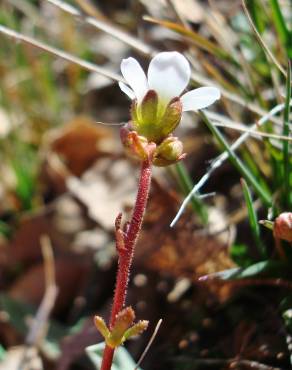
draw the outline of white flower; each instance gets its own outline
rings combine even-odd
[[[160,52],[151,61],[149,65],[147,77],[137,60],[131,57],[121,61],[121,71],[127,85],[121,82],[119,84],[122,91],[133,100],[137,99],[138,107],[148,91],[153,90],[157,93],[158,99],[159,111],[161,112],[165,110],[169,102],[174,98],[179,97],[182,104],[182,111],[199,110],[207,107],[220,98],[220,90],[214,87],[201,87],[187,92],[181,96],[188,84],[191,76],[191,71],[189,63],[183,55],[177,52]]]

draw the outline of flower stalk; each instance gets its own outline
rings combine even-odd
[[[150,154],[148,159],[144,160],[141,165],[141,169],[137,195],[130,223],[126,223],[124,230],[121,227],[122,214],[119,214],[116,219],[116,246],[119,258],[118,263],[118,269],[116,281],[116,287],[114,297],[109,326],[110,330],[115,326],[117,316],[124,306],[125,302],[129,277],[130,269],[132,263],[135,245],[140,231],[145,211],[151,183],[151,175],[152,159]],[[103,356],[101,370],[110,370],[112,364],[114,352],[115,349],[106,344]]]

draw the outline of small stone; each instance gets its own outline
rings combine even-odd
[[[282,360],[285,356],[285,353],[284,352],[281,352],[277,353],[276,357],[278,360]]]
[[[142,287],[146,285],[148,280],[146,275],[144,274],[136,274],[133,279],[134,285],[138,287]]]
[[[6,323],[10,321],[10,316],[8,312],[4,311],[0,311],[0,322],[5,323]]]
[[[190,332],[189,339],[191,342],[197,342],[199,339],[199,334],[196,332],[192,332],[191,334]]]
[[[186,339],[184,339],[180,341],[178,346],[179,346],[180,349],[184,349],[188,347],[189,343]]]
[[[203,327],[205,328],[209,328],[213,326],[213,322],[212,319],[208,318],[205,318],[202,322]]]

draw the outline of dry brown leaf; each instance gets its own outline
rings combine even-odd
[[[57,367],[56,365],[56,370],[65,370],[69,369],[71,364],[83,355],[86,347],[97,343],[103,340],[101,336],[96,329],[93,323],[93,318],[88,318],[84,323],[82,328],[79,332],[72,335],[64,339],[61,344],[62,351],[62,355],[58,362]]]
[[[196,280],[200,276],[223,270],[235,266],[229,256],[227,245],[223,243],[218,237],[206,235],[201,232],[196,225],[194,214],[190,211],[185,213],[173,229],[169,226],[177,210],[179,203],[177,197],[154,182],[143,230],[137,246],[136,261],[152,269],[163,272],[175,277],[187,277]]]
[[[109,155],[110,150],[115,146],[110,143],[111,137],[111,130],[97,123],[86,117],[77,117],[60,129],[51,132],[48,138],[50,151],[58,155],[62,160],[68,170],[74,175],[79,176],[94,163],[95,160],[105,155]]]
[[[26,264],[30,264],[36,262],[42,258],[41,252],[40,241],[40,236],[45,234],[52,235],[52,227],[48,213],[23,218],[21,221],[16,232],[15,232],[12,240],[6,244],[1,247],[3,253],[6,257],[6,263],[11,265],[10,267],[18,263]]]
[[[105,158],[98,161],[95,166],[85,173],[82,178],[72,177],[68,179],[67,184],[69,191],[87,207],[89,215],[91,218],[107,229],[112,229],[114,225],[114,221],[117,214],[122,211],[125,205],[132,205],[134,201],[136,193],[137,181],[133,168],[129,163],[123,159],[118,160],[114,160],[110,158]]]
[[[54,309],[54,312],[61,312],[72,305],[72,303],[81,290],[88,277],[89,269],[88,263],[83,259],[79,257],[78,260],[67,258],[58,259],[55,263],[56,278],[56,282],[58,289],[58,295]],[[39,305],[44,295],[45,287],[44,267],[42,263],[35,265],[20,276],[18,280],[11,286],[8,292],[11,298],[25,302],[37,306]]]

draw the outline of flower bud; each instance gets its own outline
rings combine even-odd
[[[111,335],[109,340],[108,341],[111,347],[115,347],[119,345],[125,340],[124,336],[126,332],[132,325],[135,318],[135,314],[132,308],[131,307],[127,307],[121,311],[117,314],[115,323],[111,331]]]
[[[96,315],[94,319],[95,325],[98,330],[104,338],[107,345],[111,347],[111,348],[115,348],[121,345],[128,339],[134,336],[138,335],[148,328],[148,321],[144,320],[141,320],[135,324],[133,324],[135,317],[135,313],[131,307],[126,307],[117,314],[115,319],[115,323],[111,329],[111,330],[106,326],[105,321],[100,317]]]
[[[150,142],[158,144],[170,134],[171,134],[180,122],[182,114],[182,104],[179,98],[174,98],[165,106],[163,102],[159,101],[157,93],[153,90],[149,90],[144,97],[141,103],[139,105],[136,100],[134,100],[131,108],[132,122],[134,130],[140,135],[146,138]]]
[[[274,236],[280,239],[285,240],[289,242],[292,242],[292,213],[290,212],[285,212],[283,213],[282,213],[275,219],[273,229]]]
[[[146,138],[142,136],[139,136],[136,131],[132,131],[130,130],[130,126],[127,124],[121,128],[120,133],[121,141],[125,148],[128,155],[136,159],[141,160],[145,160],[147,157],[147,149],[148,143]]]
[[[176,137],[168,137],[157,147],[154,153],[154,157],[153,161],[154,165],[159,166],[166,166],[177,162],[185,157],[185,154],[183,154],[183,145],[181,141]]]

